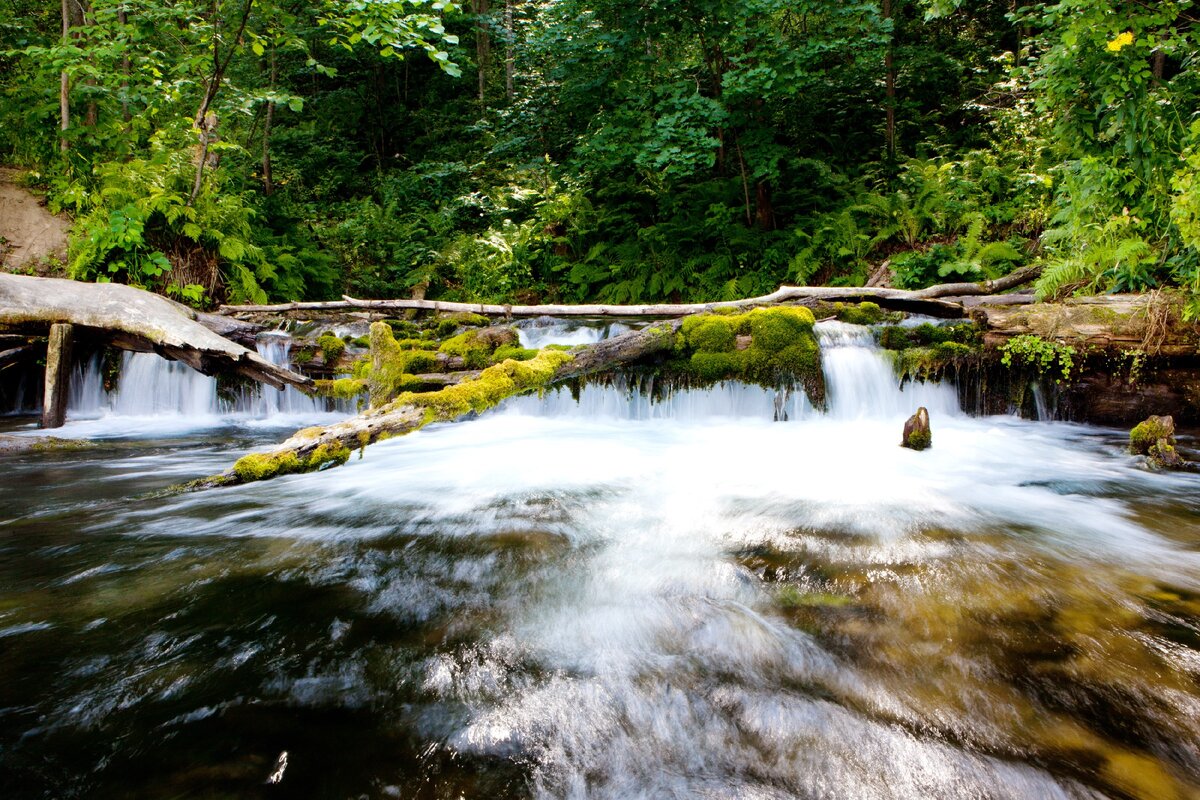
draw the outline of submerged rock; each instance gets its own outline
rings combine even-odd
[[[1175,446],[1175,425],[1172,415],[1159,416],[1153,414],[1130,431],[1130,451],[1135,454],[1146,456],[1151,465],[1159,468],[1176,469],[1186,468],[1187,463],[1178,453]]]
[[[920,407],[906,422],[904,426],[901,446],[920,451],[926,449],[931,446],[931,433],[928,413],[926,407]]]

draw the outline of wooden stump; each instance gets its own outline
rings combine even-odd
[[[73,325],[58,323],[51,325],[46,359],[45,379],[41,428],[56,428],[64,426],[70,378]]]

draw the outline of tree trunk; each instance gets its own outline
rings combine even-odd
[[[233,373],[282,389],[287,384],[310,390],[313,382],[305,376],[268,362],[256,353],[210,330],[205,322],[219,326],[223,324],[219,318],[212,322],[189,308],[156,294],[121,284],[92,284],[62,279],[40,278],[0,273],[0,331],[42,335],[56,323],[68,323],[106,339],[122,349],[156,352],[165,357],[181,361],[204,374]]]
[[[269,197],[273,192],[272,167],[270,153],[270,139],[275,101],[268,101],[266,106],[262,149],[262,173],[264,192]],[[276,52],[273,45],[270,52],[270,61],[269,88],[274,91],[277,78],[277,71]]]
[[[71,362],[73,325],[57,323],[50,326],[49,339],[47,348],[41,428],[61,428],[65,421],[66,407],[69,395],[69,379],[71,371]]]
[[[70,106],[69,102],[70,80],[67,71],[63,70],[60,76],[60,150],[64,155],[70,150],[67,135],[70,125]],[[70,39],[71,19],[71,0],[62,0],[61,6],[62,40],[64,45],[68,44]]]
[[[514,0],[505,0],[504,22],[506,34],[505,63],[505,77],[506,97],[510,102],[514,95],[515,53],[515,35],[513,15],[513,8]]]
[[[881,287],[783,287],[769,295],[733,301],[683,304],[611,305],[502,305],[446,302],[420,299],[366,300],[345,296],[342,301],[307,302],[266,305],[228,305],[220,307],[220,314],[255,313],[277,313],[293,311],[364,310],[387,312],[418,310],[453,313],[466,312],[488,316],[517,317],[555,316],[572,317],[678,317],[721,309],[736,309],[783,303],[872,301],[883,307],[947,318],[961,318],[965,312],[962,298],[992,295],[1032,282],[1040,275],[1041,267],[1024,267],[1002,278],[976,283],[943,284],[912,291]]]
[[[478,98],[481,105],[485,104],[486,94],[486,73],[488,64],[490,60],[490,36],[488,32],[485,17],[489,10],[489,0],[472,0],[473,10],[476,16],[476,54],[477,66]]]
[[[124,122],[129,123],[131,119],[128,97],[130,69],[130,61],[128,53],[129,40],[126,36],[125,49],[122,54],[122,72],[123,80],[121,86],[122,95],[121,100],[122,117]],[[128,25],[127,10],[123,3],[118,10],[118,23],[124,28]]]
[[[895,135],[895,105],[896,95],[895,82],[896,76],[894,64],[894,27],[886,46],[885,57],[885,87],[886,98],[885,102],[886,116],[885,141],[887,158],[894,160],[896,154]],[[883,6],[883,17],[894,22],[892,11],[892,0],[882,0]]]
[[[775,230],[775,221],[769,183],[765,181],[759,181],[756,185],[756,195],[755,214],[756,224],[759,229],[765,231]]]

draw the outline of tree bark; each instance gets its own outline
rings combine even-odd
[[[895,159],[896,150],[895,141],[895,102],[896,94],[895,83],[896,75],[894,63],[894,26],[892,31],[889,35],[885,53],[885,90],[886,98],[885,102],[886,116],[885,141],[887,158]],[[882,0],[883,6],[882,10],[884,18],[894,23],[892,11],[892,0]]]
[[[264,192],[269,197],[273,192],[272,167],[270,153],[270,138],[275,104],[274,101],[268,101],[266,107],[264,125],[262,151],[262,172]],[[277,78],[277,71],[276,52],[273,44],[270,51],[269,88],[274,91]]]
[[[477,66],[478,98],[481,105],[485,105],[486,95],[486,72],[490,57],[490,38],[484,16],[489,12],[489,0],[472,0],[473,10],[476,16],[476,54]]]
[[[0,331],[43,335],[53,324],[67,323],[110,340],[114,345],[125,349],[156,352],[165,357],[183,362],[205,374],[234,373],[281,389],[288,384],[310,391],[313,382],[303,375],[270,363],[256,353],[210,330],[197,312],[159,295],[121,284],[91,284],[62,279],[40,278],[0,273]]]
[[[504,21],[506,36],[505,59],[505,81],[506,97],[510,102],[514,95],[515,55],[515,33],[513,15],[513,7],[515,0],[505,0]]]
[[[70,105],[69,101],[70,89],[70,79],[67,71],[63,70],[60,75],[60,151],[64,154],[68,153],[70,147],[67,136],[70,125]],[[70,39],[71,19],[71,0],[61,0],[62,41],[64,45],[68,44]]]

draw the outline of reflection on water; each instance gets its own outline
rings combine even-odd
[[[666,415],[611,388],[522,400],[466,424],[433,427],[370,448],[342,469],[173,498],[138,495],[225,467],[236,455],[274,437],[244,426],[154,439],[104,439],[92,450],[10,456],[0,494],[0,769],[11,797],[231,797],[968,798],[1188,798],[1200,793],[1200,476],[1149,472],[1125,453],[1119,431],[959,415],[935,386],[900,391],[859,353],[829,354],[836,346],[870,348],[849,330],[847,343],[825,342],[830,378],[861,374],[831,391],[829,415],[798,405],[788,423],[771,423],[772,393],[738,387],[675,396]],[[933,410],[933,448],[921,454],[897,447],[902,423],[919,397]],[[862,411],[848,392],[879,397]]]

